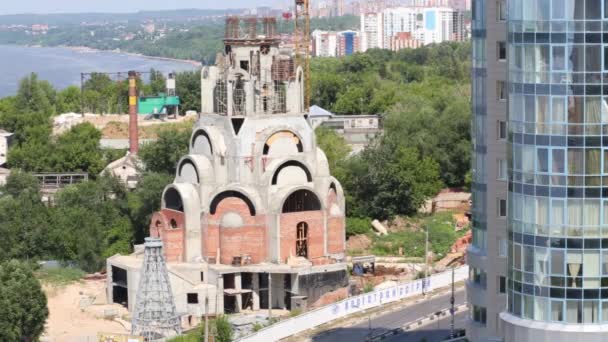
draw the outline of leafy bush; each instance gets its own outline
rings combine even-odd
[[[214,330],[216,335],[214,341],[221,342],[228,342],[232,341],[233,329],[227,317],[222,315],[213,320]]]
[[[365,234],[371,231],[371,218],[366,218],[348,217],[346,220],[346,236],[349,237],[354,235]]]
[[[47,299],[39,283],[35,278],[29,265],[16,261],[10,261],[5,263],[0,263],[0,306],[0,341],[37,341],[43,332],[45,322],[48,316]]]

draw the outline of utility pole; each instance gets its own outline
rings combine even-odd
[[[455,309],[454,304],[455,306],[455,298],[454,294],[455,288],[454,282],[455,278],[455,269],[456,268],[452,267],[452,274],[451,293],[451,297],[450,299],[451,307],[450,311],[451,315],[451,330],[450,337],[451,339],[455,338]]]
[[[426,297],[426,293],[427,295],[426,287],[428,276],[428,266],[429,268],[428,261],[428,244],[429,240],[428,231],[428,226],[425,226],[425,253],[424,257],[425,261],[425,277],[423,283],[423,292]]]

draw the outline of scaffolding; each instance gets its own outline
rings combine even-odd
[[[157,238],[146,238],[145,243],[144,258],[136,300],[135,311],[132,320],[132,334],[144,337],[146,341],[152,341],[163,340],[168,337],[175,336],[181,334],[181,321],[179,316],[176,312],[175,304],[163,253],[162,244],[161,240]]]

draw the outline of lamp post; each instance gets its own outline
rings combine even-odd
[[[425,226],[425,253],[424,257],[425,265],[425,275],[423,283],[424,284],[423,289],[423,293],[426,297],[427,292],[426,290],[426,286],[428,275],[428,245],[429,239],[428,230],[428,226]]]

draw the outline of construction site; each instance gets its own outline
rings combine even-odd
[[[262,310],[306,308],[326,293],[348,286],[347,266],[345,262],[345,200],[341,185],[330,173],[326,155],[316,144],[314,131],[307,119],[308,55],[308,42],[295,49],[281,49],[275,18],[229,17],[226,21],[224,52],[217,57],[216,65],[201,70],[201,94],[202,110],[193,126],[188,154],[179,160],[175,180],[163,191],[161,210],[153,214],[150,224],[150,238],[131,255],[115,255],[107,259],[107,302],[123,304],[131,312],[134,333],[142,334],[140,328],[158,323],[156,331],[164,330],[178,333],[182,321],[194,326],[202,316]],[[302,29],[301,35],[308,36],[306,23]],[[162,335],[148,335],[153,339]]]

